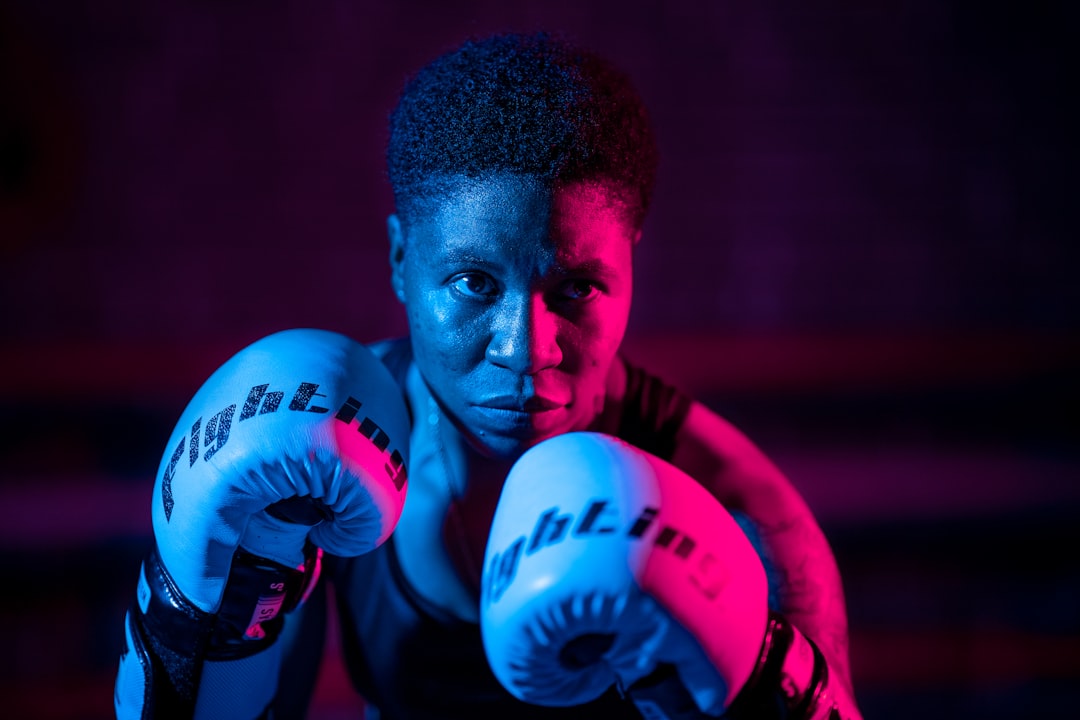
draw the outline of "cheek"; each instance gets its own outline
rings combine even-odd
[[[597,310],[594,330],[601,344],[617,346],[621,341],[625,333],[629,315],[629,303],[622,298],[614,298],[607,302],[602,304]]]
[[[590,316],[589,332],[594,338],[593,342],[597,345],[614,349],[620,344],[623,338],[628,324],[630,305],[629,301],[630,297],[629,292],[616,296],[607,298],[602,302],[597,304]]]
[[[564,347],[564,351],[572,349],[579,368],[596,370],[605,374],[620,345],[624,336],[628,319],[628,307],[626,303],[613,299],[599,304],[566,334],[567,343],[570,347]]]
[[[465,372],[477,362],[477,356],[483,357],[483,332],[476,319],[466,316],[445,300],[440,292],[432,292],[419,295],[419,301],[411,303],[408,311],[409,323],[418,360],[424,364],[429,371],[441,374]]]

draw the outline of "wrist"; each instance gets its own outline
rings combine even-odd
[[[302,603],[316,583],[321,569],[321,550],[309,545],[304,549],[304,562],[296,568],[291,568],[238,549],[234,556],[224,592],[216,612],[210,613],[201,610],[188,600],[165,566],[155,546],[144,561],[137,597],[141,623],[164,649],[182,656],[203,656],[209,659],[232,659],[254,654],[273,642],[280,632],[284,615]]]
[[[771,612],[758,663],[749,680],[724,716],[736,719],[766,717],[784,718],[792,720],[841,720],[842,716],[830,680],[829,668],[821,651],[812,640],[804,635],[779,613]]]

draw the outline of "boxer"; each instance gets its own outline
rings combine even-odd
[[[782,670],[792,677],[799,697],[818,686],[851,698],[843,589],[829,545],[802,498],[757,447],[711,409],[634,364],[620,352],[633,298],[634,264],[659,160],[648,113],[627,76],[596,54],[563,39],[539,32],[473,39],[437,57],[408,80],[390,118],[387,167],[395,207],[387,220],[391,291],[403,306],[409,334],[342,353],[308,371],[316,353],[269,346],[186,412],[165,450],[153,507],[157,551],[148,560],[128,626],[128,646],[116,687],[123,717],[156,716],[178,696],[199,716],[303,718],[315,681],[329,609],[338,611],[346,666],[371,718],[638,718],[650,710],[736,711],[758,686],[773,700]],[[621,556],[694,571],[685,593],[664,582],[638,592],[634,570],[609,578],[603,590],[633,606],[635,621],[595,631],[572,625],[558,654],[577,669],[539,662],[531,686],[588,682],[588,691],[540,696],[503,671],[541,651],[503,653],[486,649],[480,626],[496,627],[495,637],[522,638],[520,626],[502,611],[520,603],[512,618],[530,617],[537,606],[560,606],[541,592],[525,598],[527,567],[572,547],[592,549],[593,558],[559,574],[610,565],[599,541],[619,536]],[[601,494],[570,504],[557,482],[492,540],[495,509],[517,495],[503,484],[529,450],[575,433],[600,433],[631,446],[617,462],[644,468],[640,503]],[[325,472],[296,472],[330,436],[350,439],[317,459]],[[799,636],[822,655],[797,667],[785,661]],[[642,631],[643,665],[613,647],[636,643]],[[691,498],[695,513],[673,510],[666,498]],[[597,657],[618,662],[615,674],[596,673]],[[323,579],[308,579],[322,548]],[[267,588],[281,583],[287,596],[279,602]],[[294,424],[308,440],[286,440]],[[690,606],[712,596],[711,612]],[[580,535],[555,543],[560,528]],[[408,499],[396,513],[408,477]]]

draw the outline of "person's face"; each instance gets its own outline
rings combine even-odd
[[[638,231],[612,204],[606,191],[594,185],[574,185],[552,191],[524,177],[502,174],[482,180],[463,180],[430,209],[404,226],[393,216],[388,220],[394,290],[405,305],[416,363],[437,401],[471,443],[488,456],[511,459],[543,439],[569,431],[585,429],[603,407],[606,378],[626,328],[632,293],[632,251]]]

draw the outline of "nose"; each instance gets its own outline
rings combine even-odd
[[[491,336],[486,352],[487,358],[494,365],[508,369],[520,375],[532,375],[549,368],[558,366],[562,360],[562,353],[558,343],[558,317],[547,305],[542,295],[537,292],[520,297],[504,296],[496,313]]]

